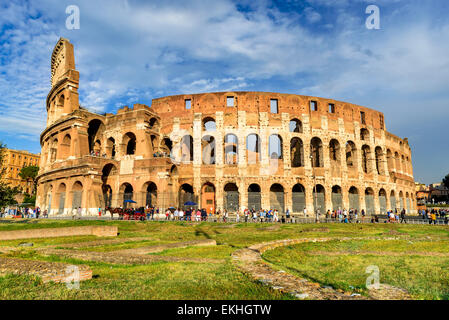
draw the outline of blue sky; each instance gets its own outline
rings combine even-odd
[[[71,1],[57,0],[27,1],[0,1],[0,139],[11,148],[40,152],[39,135],[46,124],[45,98],[50,88],[50,54],[59,37],[67,37],[75,46],[76,64],[80,74],[80,104],[96,112],[115,112],[119,107],[139,102],[150,105],[152,98],[176,94],[215,91],[269,91],[328,97],[369,107],[385,113],[387,130],[401,137],[408,137],[412,148],[415,180],[427,183],[437,182],[449,172],[448,120],[449,116],[449,2],[444,0],[341,0],[233,1],[229,0],[199,1],[154,1],[120,0]],[[81,29],[66,30],[66,8],[69,4],[80,7]],[[372,3],[380,8],[380,30],[367,30],[365,8]]]

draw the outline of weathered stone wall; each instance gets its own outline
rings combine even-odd
[[[108,237],[117,236],[118,230],[117,226],[84,226],[80,227],[51,228],[30,229],[24,230],[0,231],[0,240],[4,241],[9,240],[25,239],[44,238],[62,237],[75,236],[80,236],[93,235],[101,237]]]

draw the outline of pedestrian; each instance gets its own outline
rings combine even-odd
[[[77,219],[80,219],[82,212],[82,211],[81,207],[78,207],[77,212]]]
[[[303,212],[304,217],[307,217],[307,211],[306,207],[304,207]]]
[[[401,218],[400,223],[407,223],[405,218],[406,214],[406,210],[404,208],[401,212]]]

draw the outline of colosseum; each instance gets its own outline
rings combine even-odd
[[[81,207],[83,215],[97,215],[99,208],[129,206],[129,200],[135,201],[134,208],[148,205],[163,209],[170,207],[182,207],[190,200],[209,211],[226,209],[230,212],[251,208],[277,209],[282,212],[302,213],[305,207],[310,212],[349,208],[365,209],[368,214],[382,213],[389,209],[406,209],[408,213],[416,212],[411,152],[407,138],[402,139],[386,131],[384,115],[380,112],[364,107],[336,100],[291,94],[263,92],[225,92],[178,95],[154,99],[151,106],[136,104],[119,109],[116,114],[96,114],[78,105],[79,72],[75,68],[74,47],[68,40],[60,38],[51,56],[51,89],[46,99],[47,124],[39,139],[42,147],[38,182],[37,205],[52,215],[67,215],[75,208]]]

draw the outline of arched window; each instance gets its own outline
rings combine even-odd
[[[103,122],[97,119],[93,119],[95,120],[90,121],[88,125],[88,135],[89,149],[89,153],[90,153],[94,152],[95,144],[96,142],[101,140],[101,135],[102,135],[105,128]]]
[[[274,134],[269,137],[269,158],[272,159],[283,159],[283,144],[282,139],[280,135]]]
[[[227,134],[224,139],[224,150],[225,164],[232,165],[234,165],[238,163],[238,139],[236,135],[232,134]]]
[[[303,133],[303,129],[302,124],[300,120],[295,118],[296,119],[292,119],[289,124],[289,130],[290,132],[299,133]]]
[[[303,167],[304,165],[304,151],[303,144],[302,140],[296,137],[291,140],[290,146],[291,158],[291,167],[295,168],[298,167]]]
[[[323,156],[323,147],[321,139],[314,137],[311,141],[310,147],[311,149],[311,155],[312,167],[324,167]]]
[[[210,165],[215,164],[215,146],[215,138],[212,136],[207,135],[202,138],[202,156],[203,164]]]
[[[346,144],[346,161],[347,167],[354,168],[352,167],[356,167],[356,147],[354,143],[355,142],[349,141]]]
[[[381,147],[376,147],[375,151],[376,163],[376,168],[377,172],[379,175],[383,175],[384,173],[384,165],[383,152]]]
[[[285,206],[284,197],[284,188],[282,185],[278,184],[273,184],[270,189],[270,208],[278,210],[280,213],[284,213],[284,204]]]
[[[260,155],[261,145],[259,137],[257,134],[251,134],[247,136],[247,142],[246,146],[247,152],[247,163],[250,164],[254,164],[260,161]]]
[[[193,161],[194,157],[193,149],[193,137],[190,135],[185,135],[181,140],[181,161],[184,162],[188,162]]]
[[[60,147],[60,158],[62,159],[66,159],[70,157],[71,153],[71,136],[68,134],[67,133],[64,137],[64,138]]]
[[[206,131],[216,131],[216,124],[215,120],[211,117],[207,117],[203,119],[203,130]]]
[[[108,157],[113,159],[114,158],[116,154],[116,150],[115,139],[111,137],[107,141],[107,148],[106,146],[107,151],[107,155]]]
[[[366,145],[362,146],[362,168],[365,173],[370,173],[371,171],[370,162],[369,164],[370,159],[370,155],[371,151],[370,152],[370,147]]]
[[[340,145],[338,141],[339,140],[333,139],[330,141],[329,148],[329,153],[330,161],[333,162],[340,162]]]
[[[370,137],[369,131],[367,129],[363,128],[360,131],[360,139],[364,141],[369,141]]]
[[[123,143],[125,144],[126,148],[126,155],[134,155],[136,151],[136,137],[134,133],[129,132],[127,133],[126,133],[123,139]]]

